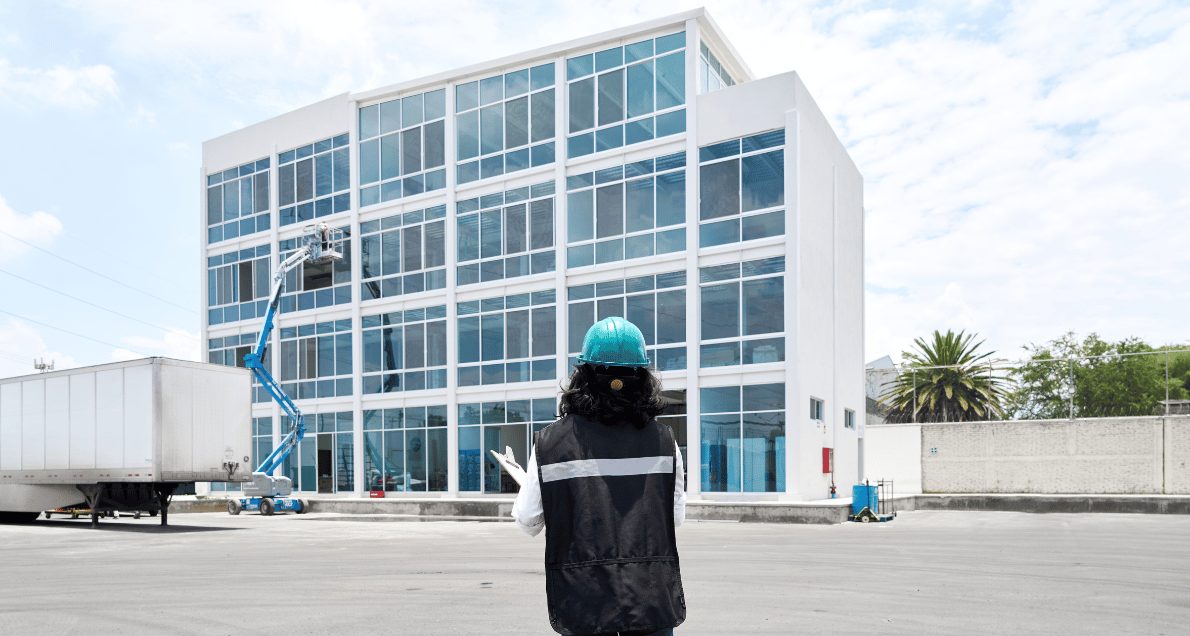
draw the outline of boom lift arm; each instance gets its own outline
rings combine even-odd
[[[303,414],[264,365],[264,360],[287,274],[303,263],[321,264],[343,259],[339,248],[342,242],[342,232],[328,227],[324,222],[317,226],[306,230],[304,245],[280,263],[273,277],[272,293],[258,341],[252,352],[244,356],[245,367],[249,369],[285,414],[289,424],[288,432],[273,451],[262,461],[252,475],[252,481],[244,485],[243,498],[229,501],[228,509],[231,514],[238,514],[241,509],[258,509],[264,514],[271,514],[275,510],[291,510],[302,512],[304,507],[300,501],[288,498],[292,491],[292,482],[288,476],[273,476],[273,472],[285,462],[306,434]]]

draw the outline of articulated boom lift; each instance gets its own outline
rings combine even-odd
[[[242,510],[258,510],[265,515],[271,515],[276,511],[304,512],[306,507],[302,500],[290,497],[292,490],[292,480],[287,476],[276,476],[272,474],[287,459],[305,435],[304,416],[263,364],[264,359],[287,274],[302,263],[321,264],[342,259],[343,232],[328,227],[324,222],[314,227],[306,228],[304,245],[279,264],[274,276],[272,293],[258,341],[253,351],[244,356],[245,367],[250,369],[265,389],[279,405],[289,421],[289,431],[279,444],[252,474],[252,481],[244,484],[242,498],[228,500],[228,512],[234,516]]]

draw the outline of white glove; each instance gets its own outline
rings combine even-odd
[[[500,465],[520,486],[524,485],[526,477],[526,471],[516,462],[512,448],[507,446],[504,455],[500,454],[493,450],[489,451],[493,457]]]

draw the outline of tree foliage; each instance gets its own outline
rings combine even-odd
[[[1068,333],[1045,344],[1026,346],[1030,360],[1009,374],[1015,386],[1006,405],[1006,410],[1011,417],[1022,419],[1062,419],[1070,417],[1072,405],[1074,417],[1100,417],[1150,415],[1162,412],[1161,400],[1170,399],[1190,399],[1190,354],[1182,353],[1161,354],[1179,347],[1155,348],[1135,337],[1115,342],[1106,341],[1093,333],[1080,341],[1074,333]],[[1165,379],[1167,360],[1169,365],[1169,379]]]
[[[881,400],[888,409],[887,422],[946,422],[1000,419],[1004,417],[1003,404],[1006,397],[1005,380],[992,370],[990,357],[993,352],[978,352],[983,341],[975,342],[975,334],[949,331],[943,333],[934,330],[931,340],[916,338],[914,350],[902,353],[903,364],[896,378],[885,387]]]

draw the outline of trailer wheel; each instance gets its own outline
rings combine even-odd
[[[155,510],[151,511],[149,511],[149,515],[152,517],[156,517],[158,514],[159,513]]]
[[[271,499],[266,498],[262,498],[260,504],[260,511],[262,515],[269,516],[273,515],[275,510],[274,503]]]
[[[134,511],[134,517],[133,517],[136,521],[140,519],[142,515],[141,511],[137,510],[139,511]]]
[[[240,514],[242,508],[240,502],[236,499],[229,499],[227,505],[227,509],[229,514],[234,516]]]

